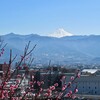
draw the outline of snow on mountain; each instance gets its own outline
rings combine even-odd
[[[48,36],[52,37],[56,37],[59,38],[67,36],[72,36],[74,35],[69,32],[67,32],[62,28],[60,28],[53,33]]]

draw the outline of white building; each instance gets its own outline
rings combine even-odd
[[[98,69],[86,69],[82,70],[82,72],[81,77],[76,79],[75,81],[77,84],[78,90],[78,94],[87,94],[96,95],[100,95],[100,70]],[[69,75],[68,77],[67,75],[66,81],[69,82],[70,80],[71,75]],[[72,88],[74,86],[73,84]]]

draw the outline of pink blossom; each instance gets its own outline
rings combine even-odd
[[[75,99],[77,97],[74,95],[73,94],[72,99]]]
[[[78,91],[77,87],[74,91],[74,93],[77,93]]]
[[[32,74],[32,79],[34,79],[34,76]]]
[[[3,92],[2,91],[1,98],[2,99],[6,98],[5,97]]]
[[[69,94],[72,94],[72,91],[70,89]]]
[[[47,92],[50,93],[53,91],[50,89],[48,89]]]
[[[17,77],[20,78],[21,78],[21,75],[18,74]]]
[[[74,76],[71,76],[71,80],[74,80]]]
[[[15,100],[15,98],[13,96],[11,100]]]
[[[8,98],[9,97],[8,92],[9,91],[5,90],[5,97]]]
[[[58,85],[58,83],[55,83],[54,86],[57,87]]]
[[[16,80],[17,85],[19,82],[20,84],[20,80]]]
[[[18,88],[18,85],[15,85],[14,88]]]
[[[33,82],[36,83],[36,81]]]
[[[49,93],[48,92],[48,96],[51,96],[53,94]]]
[[[66,78],[66,76],[62,76],[62,80]]]
[[[57,92],[58,91],[53,92],[56,94]]]
[[[41,84],[44,84],[44,81],[41,81]]]
[[[61,97],[63,93],[61,91],[58,96],[59,97]]]
[[[32,88],[29,90],[34,91],[34,89]]]
[[[78,73],[77,77],[80,78],[80,73]]]
[[[34,83],[31,81],[28,83],[31,85]]]
[[[0,89],[1,91],[2,87],[0,84]]]
[[[66,97],[70,97],[71,96],[69,92],[68,94],[67,92]]]
[[[41,82],[37,81],[38,86],[42,85],[41,84]]]
[[[7,85],[7,82],[3,82],[3,85]]]
[[[10,87],[11,92],[15,93],[14,92],[14,88],[15,87],[11,86]]]
[[[63,92],[66,88],[64,85],[62,88],[62,90]]]
[[[48,93],[46,93],[43,95],[47,97],[48,95]]]
[[[55,86],[51,86],[50,88],[51,90],[55,90]]]
[[[44,89],[40,88],[40,92],[44,91],[42,90]]]

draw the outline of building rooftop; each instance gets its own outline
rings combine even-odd
[[[100,69],[84,69],[83,68],[82,73],[87,73],[94,74],[98,71],[100,71]]]

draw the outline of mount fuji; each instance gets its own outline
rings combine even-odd
[[[62,28],[60,28],[53,33],[48,36],[60,38],[62,37],[69,36],[73,36],[73,34],[71,34],[71,33],[66,31]]]

